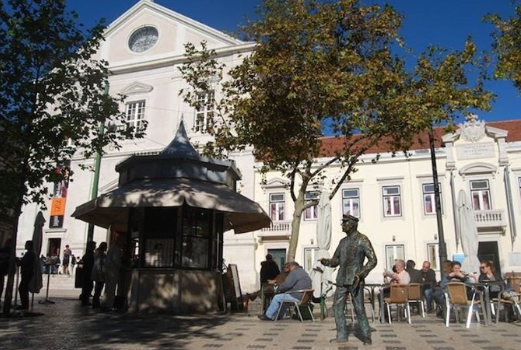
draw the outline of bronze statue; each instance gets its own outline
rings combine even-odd
[[[371,333],[365,310],[364,301],[364,279],[377,264],[377,259],[371,243],[368,238],[357,230],[359,219],[350,215],[344,214],[342,220],[342,231],[346,233],[346,237],[341,240],[332,258],[328,259],[324,258],[319,260],[323,265],[331,267],[340,266],[336,280],[336,289],[334,297],[334,310],[337,333],[337,337],[330,341],[340,343],[348,341],[348,332],[346,324],[345,311],[346,298],[349,292],[351,295],[354,308],[357,317],[360,330],[360,338],[364,344],[372,344]],[[367,263],[363,263],[367,257]]]

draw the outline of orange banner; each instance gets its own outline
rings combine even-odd
[[[63,216],[65,212],[66,200],[66,198],[52,198],[51,205],[51,216]]]

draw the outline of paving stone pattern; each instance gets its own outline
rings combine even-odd
[[[101,313],[81,306],[76,298],[56,298],[56,304],[35,304],[34,312],[42,315],[29,317],[0,318],[0,349],[36,349],[40,350],[85,349],[115,350],[122,349],[248,349],[305,350],[332,349],[337,350],[373,349],[396,350],[455,350],[459,349],[510,350],[521,350],[521,323],[501,323],[489,327],[474,323],[467,330],[463,323],[445,327],[442,320],[430,315],[424,318],[414,314],[411,325],[405,322],[394,322],[390,324],[371,323],[373,345],[365,346],[352,334],[348,343],[338,345],[328,343],[335,335],[335,325],[332,316],[314,323],[288,319],[276,322],[261,321],[257,319],[258,307],[255,303],[250,304],[249,312],[221,314],[182,316],[117,313]]]

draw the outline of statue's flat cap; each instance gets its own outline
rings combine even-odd
[[[356,217],[348,214],[343,214],[342,218],[342,222],[347,221],[352,221],[357,222],[360,220]]]

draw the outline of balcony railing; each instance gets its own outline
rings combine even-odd
[[[498,228],[502,228],[506,227],[506,219],[504,210],[483,210],[479,211],[474,211],[474,218],[478,229],[481,228],[492,228],[496,227]]]
[[[258,237],[262,238],[273,237],[289,237],[291,234],[291,221],[273,221],[269,227],[261,229],[262,230],[258,233]]]

